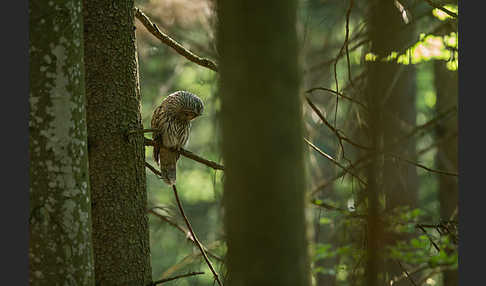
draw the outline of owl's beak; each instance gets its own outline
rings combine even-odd
[[[196,118],[197,116],[198,118],[198,115],[194,113],[190,113],[187,115],[187,119],[191,121],[192,120]]]

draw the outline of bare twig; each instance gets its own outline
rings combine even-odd
[[[142,133],[142,134],[144,133],[157,132],[161,131],[158,129],[136,129],[128,131],[128,135],[139,133],[139,134]]]
[[[458,174],[459,173],[454,172],[432,169],[417,162],[404,158],[392,153],[386,153],[385,155],[393,157],[400,160],[416,166],[423,169],[433,173],[442,174],[440,175],[456,176],[457,178]]]
[[[194,240],[207,264],[213,274],[216,281],[217,281],[218,285],[222,286],[222,284],[217,273],[214,269],[202,246],[196,236],[190,224],[190,223],[185,214],[181,203],[178,195],[176,185],[172,185],[172,187],[177,204],[179,208],[181,214],[184,219],[185,223],[191,234]]]
[[[341,93],[331,89],[323,87],[315,87],[306,91],[306,93],[311,93],[316,90],[320,90],[329,92],[346,99],[359,105],[365,109],[367,110],[367,106],[361,102],[356,100]]]
[[[443,137],[430,144],[430,145],[421,150],[417,151],[416,155],[418,156],[422,155],[427,152],[431,150],[436,147],[437,147],[451,139],[457,138],[458,134],[458,131],[454,131],[449,135],[445,137]]]
[[[383,149],[378,152],[370,153],[363,156],[355,161],[348,169],[351,169],[355,171],[359,171],[367,166],[370,160],[379,155],[386,153]],[[411,137],[417,133],[421,130],[436,123],[441,119],[450,114],[455,109],[450,109],[423,125],[417,127],[408,134],[402,138],[404,140]],[[346,175],[347,171],[344,171],[329,179],[315,187],[311,192],[311,196],[313,196],[321,190],[326,188],[338,179]],[[387,155],[396,156],[397,159],[402,160],[431,172],[438,173],[445,175],[457,176],[458,174],[454,172],[435,170],[432,169],[410,160],[402,158],[399,156],[392,154]],[[423,154],[425,152],[436,145],[435,143],[430,146],[418,152],[417,155]],[[451,136],[451,138],[457,136],[457,132]],[[396,144],[400,142],[395,142],[393,146]],[[438,144],[440,142],[435,142]]]
[[[203,164],[216,170],[224,170],[224,166],[212,161],[208,160],[197,155],[189,151],[182,148],[179,150],[174,150],[172,151],[177,152],[181,155],[198,162]],[[148,146],[154,146],[154,144],[153,140],[146,138],[145,139],[145,145]]]
[[[310,146],[316,151],[323,156],[345,171],[350,174],[354,177],[358,179],[358,181],[362,183],[363,185],[367,185],[360,177],[353,173],[349,171],[349,169],[344,166],[332,157],[326,153],[324,152],[305,138],[304,137],[305,142]]]
[[[193,160],[203,164],[216,170],[224,170],[224,166],[217,163],[203,158],[187,150],[181,148],[179,152],[182,155]]]
[[[135,8],[135,16],[147,29],[151,33],[162,42],[173,49],[178,53],[183,56],[187,59],[199,65],[207,68],[212,70],[216,72],[218,71],[217,65],[212,61],[208,59],[200,57],[193,53],[171,38],[167,35],[160,31],[156,24],[152,23],[150,19],[138,8]]]
[[[154,285],[162,284],[169,281],[175,280],[181,278],[198,275],[204,274],[204,272],[192,272],[190,273],[179,275],[172,277],[164,279],[159,280],[152,282],[151,286],[156,286]]]
[[[156,216],[166,222],[170,225],[176,228],[186,236],[188,240],[192,242],[192,243],[196,243],[195,242],[192,237],[193,236],[188,235],[189,231],[183,228],[183,227],[172,221],[165,216],[161,214],[156,212],[155,209],[159,209],[162,207],[154,207],[150,209],[149,208],[148,212]],[[209,251],[208,248],[203,245],[202,245],[208,255],[209,256],[223,263],[223,259],[215,254]]]
[[[429,240],[434,247],[438,252],[440,252],[440,248],[438,246],[433,240],[430,236],[429,234],[422,225],[418,224],[417,223],[416,227],[422,230]]]
[[[367,147],[354,142],[348,138],[340,134],[338,130],[335,128],[328,122],[320,111],[310,99],[306,96],[306,100],[313,110],[328,128],[335,133],[339,140],[340,145],[344,155],[344,148],[341,141],[345,141],[354,146],[358,148],[369,150],[372,148],[368,147]]]
[[[347,64],[348,72],[348,76],[351,86],[353,86],[350,64],[348,44],[349,36],[349,24],[350,14],[354,4],[354,0],[350,0],[350,3],[348,9],[346,13],[346,29],[345,40],[344,44],[346,51]]]
[[[320,111],[308,97],[307,96],[305,97],[307,102],[311,107],[314,112],[318,115],[325,125],[335,133],[338,139],[339,144],[342,151],[343,156],[344,158],[344,151],[345,153],[344,147],[342,143],[342,138],[339,133],[338,130],[333,127],[325,118]]]
[[[410,275],[409,274],[408,272],[403,266],[399,260],[397,260],[397,262],[402,270],[405,274],[406,276],[409,280],[414,286],[418,286],[417,285]]]
[[[354,1],[355,0],[350,0],[350,4],[348,9],[346,13],[346,28],[345,39],[343,44],[334,62],[334,75],[335,79],[336,91],[339,92],[339,87],[337,75],[337,65],[338,61],[344,50],[345,48],[346,50],[346,55],[348,67],[348,74],[350,82],[351,80],[351,75],[349,57],[348,41],[349,33],[349,19],[352,7],[353,7]],[[339,101],[339,97],[336,97],[336,102],[334,120],[334,126],[337,127],[337,114]]]
[[[426,2],[432,7],[440,10],[452,17],[455,18],[459,17],[458,16],[457,14],[445,8],[434,3],[430,0],[423,0]]]
[[[451,107],[438,114],[437,116],[425,123],[416,127],[410,132],[401,138],[397,139],[395,143],[399,143],[403,140],[407,139],[411,137],[422,130],[434,125],[438,123],[440,120],[445,119],[457,113],[457,106],[455,105]]]
[[[178,230],[186,235],[188,231],[186,230],[181,226],[171,220],[165,216],[155,211],[155,209],[161,209],[161,207],[153,207],[148,210],[148,213],[152,214],[156,216],[170,225],[178,229]],[[194,241],[191,236],[187,236],[188,240],[190,240],[191,242],[195,242]]]
[[[351,212],[343,208],[338,207],[327,204],[324,202],[323,202],[315,199],[311,200],[311,203],[317,206],[328,210],[341,212],[342,213],[346,215],[347,217],[356,218],[360,218],[365,219],[366,217],[367,216],[363,214],[359,214],[352,212]]]
[[[157,170],[157,169],[147,162],[145,162],[145,166],[149,169],[156,175],[160,177],[163,175]]]

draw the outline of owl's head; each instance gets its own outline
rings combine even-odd
[[[190,121],[199,116],[203,113],[204,107],[203,103],[201,99],[195,95],[189,92],[185,91],[178,91],[171,94],[170,96],[174,96],[176,100],[176,106],[177,104],[176,110],[177,116],[179,120],[183,120]]]

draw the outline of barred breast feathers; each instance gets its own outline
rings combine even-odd
[[[153,135],[154,146],[153,151],[154,160],[162,167],[161,148],[175,148],[179,149],[185,146],[188,142],[190,131],[192,118],[201,115],[204,109],[204,105],[199,97],[187,91],[176,91],[165,98],[158,107],[154,110],[151,122],[151,128],[161,130],[158,132],[154,132]],[[187,118],[181,117],[181,113],[187,115],[188,111],[193,117],[189,117],[189,121]],[[177,160],[179,157],[177,153]]]

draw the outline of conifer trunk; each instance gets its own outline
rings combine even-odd
[[[97,285],[147,285],[151,280],[148,220],[146,213],[147,198],[146,187],[144,142],[141,134],[127,136],[129,130],[142,129],[140,109],[140,93],[138,82],[137,60],[136,56],[133,0],[111,1],[85,0],[84,5],[87,112],[90,176],[92,190],[93,238],[96,278]]]
[[[29,1],[29,83],[30,87],[29,136],[30,215],[29,220],[29,285],[94,285],[93,253],[91,235],[91,208],[88,165],[84,80],[82,4],[80,0],[64,1]]]

